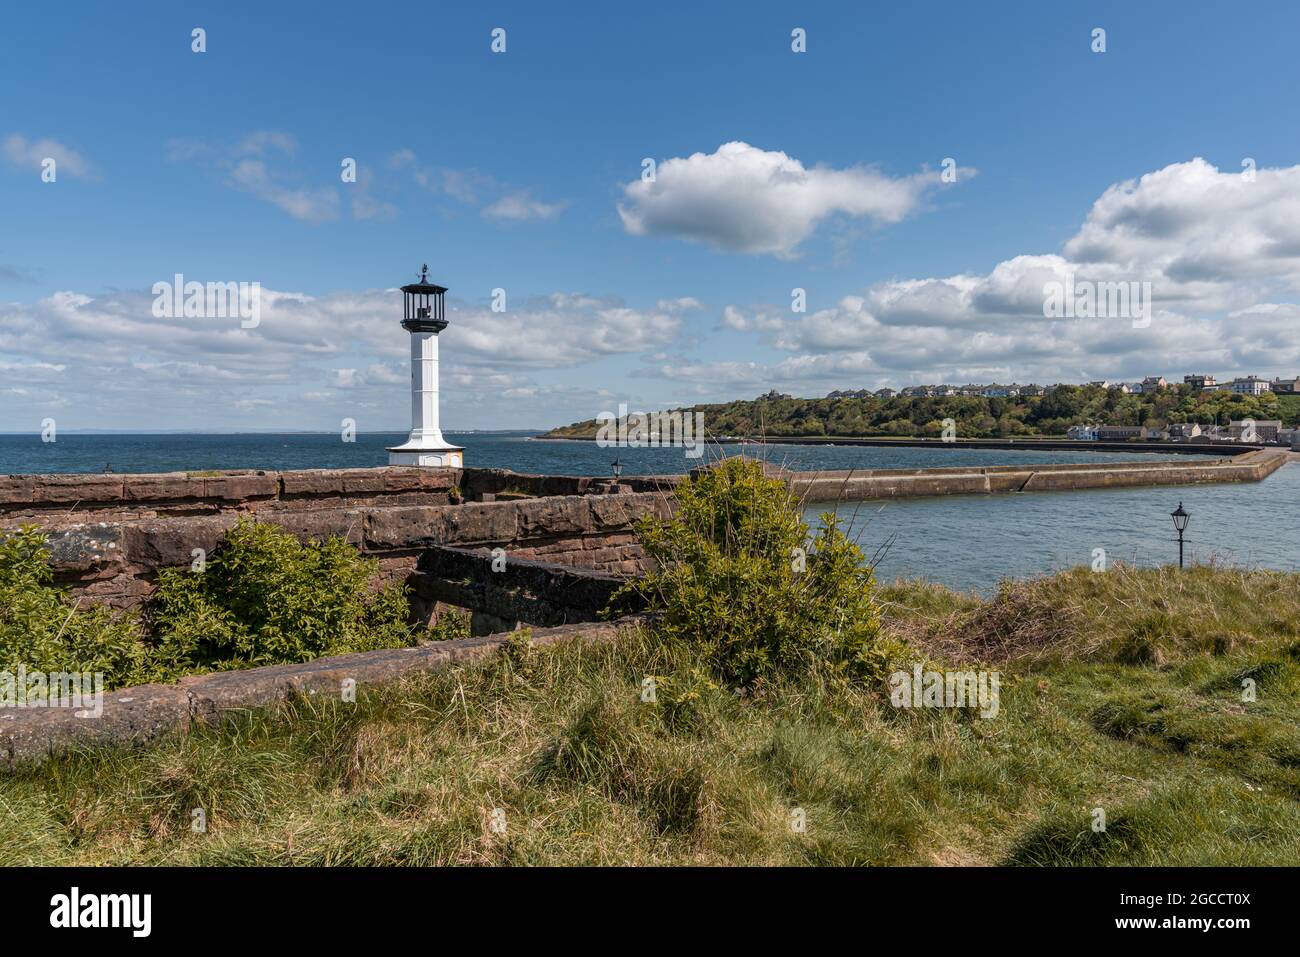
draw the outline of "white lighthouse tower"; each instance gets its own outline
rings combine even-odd
[[[444,300],[445,288],[428,282],[427,265],[422,268],[419,282],[402,287],[404,310],[402,325],[411,335],[411,367],[412,427],[408,441],[389,450],[389,464],[463,468],[463,449],[446,442],[439,427],[439,356],[438,335],[448,324],[445,314]]]

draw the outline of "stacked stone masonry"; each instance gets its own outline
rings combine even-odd
[[[446,470],[382,468],[291,472],[94,476],[68,475],[0,477],[0,530],[35,523],[46,532],[58,583],[78,597],[115,607],[136,606],[149,595],[161,568],[189,566],[196,548],[210,553],[242,515],[275,524],[306,540],[340,535],[379,560],[383,581],[411,578],[421,553],[430,546],[501,547],[516,559],[533,559],[627,576],[641,571],[643,556],[631,526],[643,515],[668,513],[667,482],[651,479],[618,482],[584,477],[529,476],[497,470]]]

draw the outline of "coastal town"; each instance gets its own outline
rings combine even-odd
[[[1066,437],[1071,440],[1108,442],[1125,441],[1275,444],[1300,449],[1300,428],[1285,427],[1282,419],[1240,418],[1221,423],[1171,422],[1154,425],[1114,425],[1080,422],[1067,428]],[[1078,384],[1023,385],[991,383],[982,385],[915,385],[894,389],[832,391],[827,399],[861,398],[892,399],[978,397],[993,399],[1042,398],[1065,386],[1079,388]],[[1245,375],[1220,381],[1212,374],[1187,374],[1182,377],[1182,388],[1193,395],[1221,392],[1258,398],[1270,393],[1279,396],[1300,395],[1300,377],[1266,379],[1256,375]],[[1132,382],[1096,380],[1081,384],[1121,395],[1150,395],[1180,388],[1179,384],[1160,374]]]

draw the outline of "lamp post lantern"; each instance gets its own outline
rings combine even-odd
[[[1170,514],[1172,518],[1179,537],[1179,565],[1180,569],[1184,568],[1184,532],[1188,524],[1190,516],[1184,509],[1182,503],[1180,502],[1177,509]]]
[[[617,457],[611,464],[612,473],[615,480],[617,480],[621,477],[623,466],[619,459]]]
[[[419,281],[402,287],[404,314],[402,325],[410,334],[411,348],[411,409],[412,427],[407,442],[389,449],[389,464],[463,468],[463,448],[450,445],[444,438],[439,427],[439,356],[438,335],[449,325],[445,315],[444,296],[446,288],[428,282],[428,266],[423,265]]]

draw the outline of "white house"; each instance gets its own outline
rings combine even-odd
[[[1270,391],[1270,382],[1254,375],[1234,379],[1227,384],[1227,388],[1235,393],[1256,396],[1261,395],[1265,392]]]

